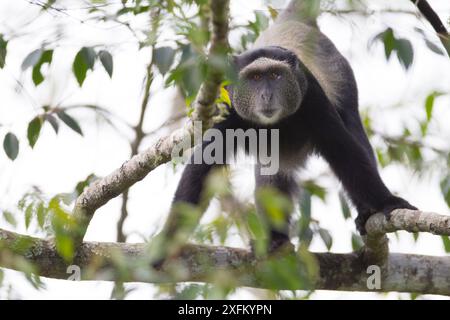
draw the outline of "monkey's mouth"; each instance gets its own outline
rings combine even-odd
[[[258,115],[259,119],[262,124],[272,124],[278,121],[279,120],[280,110],[275,108],[265,108],[258,111]]]

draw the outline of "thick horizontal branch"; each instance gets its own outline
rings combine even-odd
[[[249,251],[237,248],[193,245],[188,245],[183,248],[180,255],[173,262],[166,264],[170,267],[182,265],[183,272],[178,272],[176,276],[169,277],[166,272],[134,272],[130,270],[124,271],[122,262],[121,269],[114,266],[120,255],[129,264],[135,261],[142,263],[148,254],[147,245],[140,244],[85,242],[80,247],[75,259],[71,264],[80,267],[82,280],[117,281],[119,276],[116,270],[120,269],[120,281],[129,282],[163,283],[182,282],[215,282],[214,276],[221,272],[229,277],[229,285],[262,288],[298,290],[309,289],[299,284],[294,287],[277,284],[268,286],[262,281],[260,264],[265,262],[255,260]],[[387,263],[383,268],[380,290],[372,290],[367,286],[368,278],[372,273],[368,271],[362,252],[345,254],[323,253],[313,253],[319,265],[319,275],[313,285],[314,289],[385,292],[392,291],[450,295],[450,257],[439,257],[402,254],[390,254]],[[47,278],[66,279],[72,274],[67,272],[68,265],[58,256],[52,241],[29,237],[6,231],[0,229],[0,240],[3,248],[0,252],[0,267],[21,270],[20,266],[13,257],[18,255],[35,264],[39,275]],[[25,241],[31,244],[26,250],[18,248],[17,244]]]

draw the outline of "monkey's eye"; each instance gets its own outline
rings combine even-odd
[[[277,72],[272,72],[270,73],[270,77],[272,80],[276,80],[281,78],[281,74]]]
[[[261,75],[259,73],[255,73],[251,75],[251,79],[255,81],[257,81],[261,80]]]

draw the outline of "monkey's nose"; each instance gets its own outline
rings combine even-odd
[[[270,103],[272,99],[273,95],[272,93],[261,93],[261,98],[264,103]]]

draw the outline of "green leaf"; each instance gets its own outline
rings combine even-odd
[[[54,130],[56,134],[58,133],[59,129],[59,125],[58,121],[54,116],[50,114],[46,114],[45,116],[45,120],[50,123],[50,124]]]
[[[450,175],[448,175],[440,182],[441,191],[448,206],[450,207]]]
[[[37,216],[37,220],[40,227],[43,228],[45,223],[46,213],[45,207],[43,202],[40,202],[37,207],[36,212]]]
[[[88,68],[92,70],[94,66],[96,57],[97,57],[96,53],[94,49],[90,47],[83,47],[80,51],[86,63]]]
[[[22,63],[21,68],[24,71],[30,67],[34,67],[39,61],[42,55],[43,51],[43,49],[41,48],[33,51],[26,56]]]
[[[450,253],[450,240],[449,236],[441,236],[442,238],[443,243],[445,251],[448,253]]]
[[[406,39],[398,39],[396,42],[396,49],[398,58],[400,62],[404,67],[406,69],[408,69],[411,65],[413,61],[414,57],[414,53],[413,48],[410,41]]]
[[[356,251],[363,247],[363,242],[361,236],[358,235],[354,233],[352,233],[351,240],[352,247],[353,251]]]
[[[305,181],[305,184],[304,182],[303,187],[312,195],[310,196],[315,196],[319,198],[323,201],[325,201],[326,193],[326,189],[319,185],[314,181],[310,180],[311,181]]]
[[[279,13],[278,12],[278,11],[271,6],[268,6],[268,9],[271,17],[274,21],[276,19]]]
[[[101,50],[98,54],[98,55],[103,66],[106,71],[110,77],[112,77],[113,71],[113,58],[111,54],[107,51],[105,50]]]
[[[155,49],[154,52],[154,62],[155,64],[158,68],[161,74],[164,75],[169,71],[171,66],[173,63],[175,55],[175,51],[173,48],[169,47],[165,46],[167,47],[160,47]]]
[[[82,136],[83,136],[82,130],[77,121],[62,110],[57,112],[57,116],[69,127],[76,132]]]
[[[255,212],[251,212],[248,216],[247,220],[249,229],[251,233],[255,239],[263,239],[267,237],[267,231],[264,224]]]
[[[426,98],[425,105],[427,119],[428,123],[431,119],[432,113],[435,99],[435,95],[433,94],[431,94]]]
[[[333,242],[331,235],[328,230],[321,228],[318,231],[320,236],[322,240],[326,246],[328,250],[330,250],[332,246]]]
[[[87,71],[90,69],[92,70],[95,62],[96,55],[94,49],[87,47],[83,47],[76,55],[73,64],[73,71],[76,78],[80,86],[81,87],[85,79]]]
[[[37,141],[39,137],[42,125],[42,121],[40,117],[38,116],[37,116],[29,123],[27,133],[27,137],[31,148],[33,148]]]
[[[345,219],[347,219],[351,218],[351,213],[350,208],[346,199],[343,193],[339,193],[339,197],[341,208],[342,213]]]
[[[26,229],[28,229],[31,222],[31,221],[33,214],[33,210],[34,204],[32,203],[30,204],[29,204],[25,211],[25,225]]]
[[[7,47],[8,41],[5,41],[2,34],[0,34],[0,69],[4,68],[7,51]]]
[[[41,69],[42,65],[46,63],[51,64],[53,55],[53,50],[46,50],[42,52],[42,53],[39,60],[33,67],[32,75],[32,79],[35,85],[37,86],[41,83],[43,82],[44,78],[41,72]]]
[[[19,141],[16,136],[13,133],[9,132],[5,135],[3,143],[4,150],[6,154],[11,160],[15,160],[17,157],[19,150]]]
[[[376,36],[374,38],[372,41],[372,44],[375,40],[379,40],[383,42],[385,51],[385,54],[387,61],[390,57],[392,52],[395,48],[396,40],[394,36],[393,29],[391,28],[387,28],[386,30],[380,33]]]
[[[10,211],[4,210],[3,213],[3,217],[7,223],[8,222],[11,225],[15,227],[17,224],[17,222],[14,216]]]
[[[308,218],[312,217],[311,216],[311,195],[308,191],[304,190],[306,191],[301,194],[300,203],[300,211],[303,217]]]

